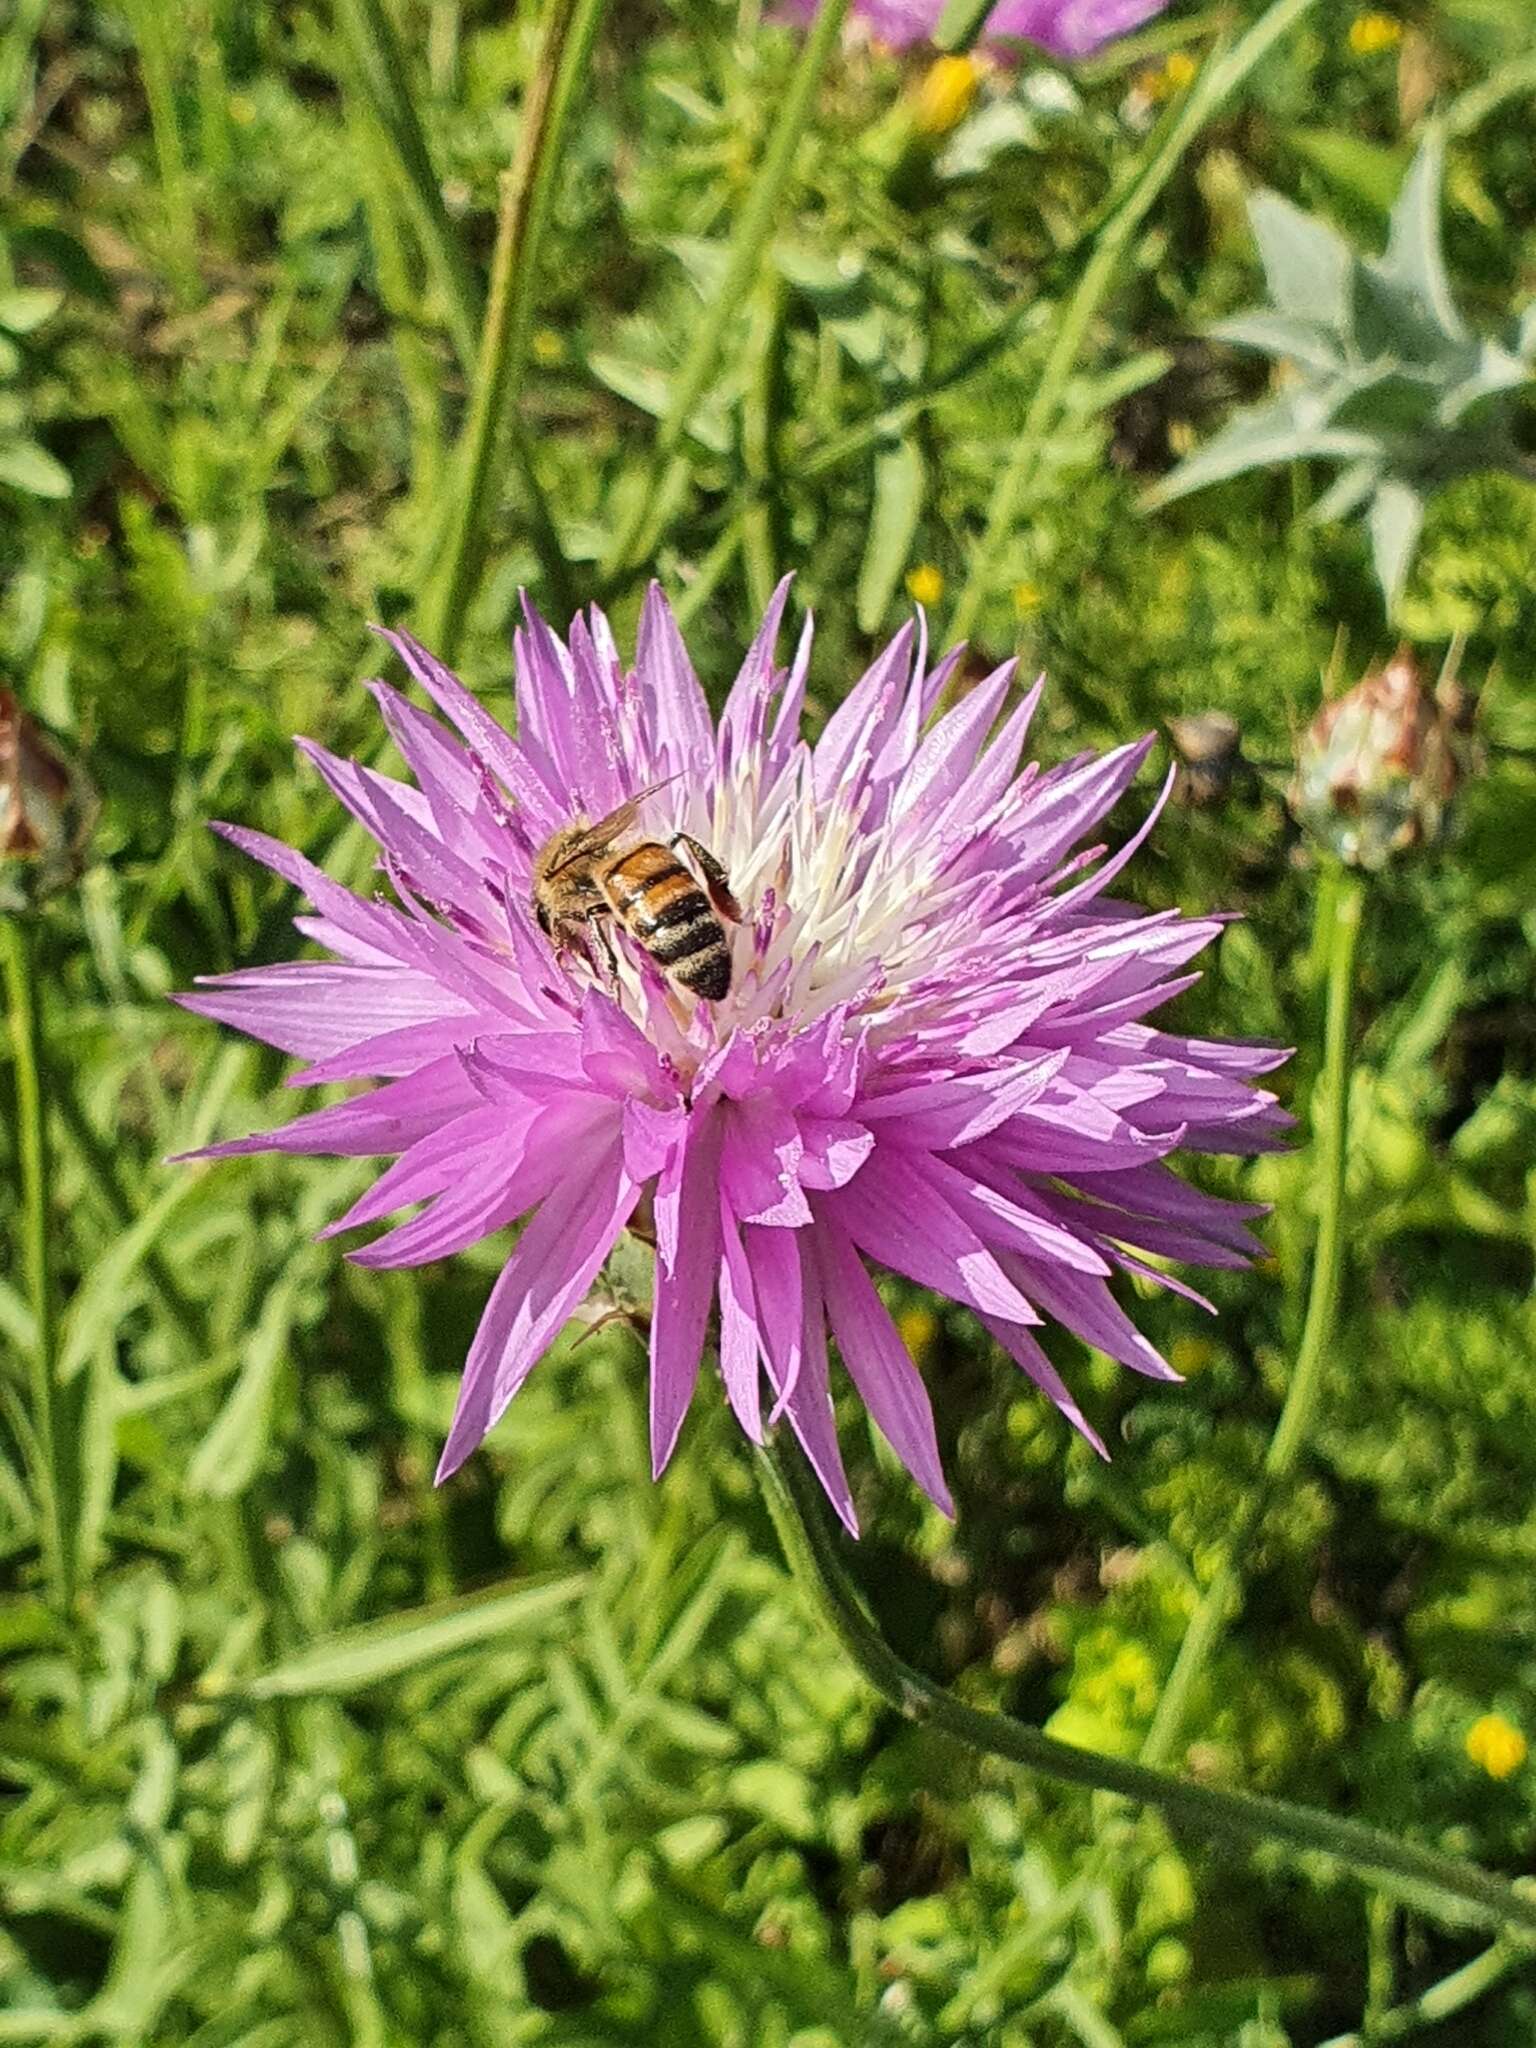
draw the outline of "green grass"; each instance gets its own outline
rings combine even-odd
[[[1146,516],[1144,488],[1262,386],[1263,368],[1198,337],[1256,294],[1242,195],[1269,184],[1373,248],[1422,119],[1448,113],[1447,244],[1458,297],[1490,332],[1524,308],[1536,269],[1532,30],[1523,0],[1414,0],[1395,50],[1355,56],[1345,8],[1314,6],[1190,141],[1142,220],[1112,226],[1181,106],[1146,90],[1171,48],[1204,58],[1263,9],[1189,7],[1076,74],[994,75],[967,127],[924,150],[904,125],[905,65],[856,43],[831,54],[708,362],[697,349],[804,40],[708,0],[612,0],[572,94],[535,269],[518,277],[500,398],[471,400],[500,196],[542,39],[532,12],[428,0],[271,8],[30,4],[0,28],[0,670],[87,762],[103,800],[89,872],[33,921],[56,1316],[52,1493],[36,1484],[40,1348],[21,1221],[27,1076],[6,1040],[0,1282],[1,2040],[149,2048],[601,2047],[1285,2048],[1358,2034],[1503,2048],[1536,2032],[1536,1971],[1474,1962],[1476,1930],[1366,1893],[1338,1869],[1219,1847],[1142,1809],[987,1764],[878,1703],[788,1576],[743,1443],[707,1376],[669,1475],[650,1483],[640,1347],[614,1327],[545,1360],[485,1450],[442,1492],[429,1484],[462,1357],[505,1243],[412,1275],[361,1272],[312,1234],[364,1181],[360,1164],[263,1158],[177,1171],[166,1154],[281,1118],[284,1063],[170,1007],[192,975],[289,955],[291,901],[204,830],[233,817],[347,863],[351,843],[290,738],[372,752],[370,620],[419,622],[435,591],[464,675],[504,715],[518,586],[557,614],[602,593],[625,644],[652,569],[678,600],[709,687],[724,684],[779,573],[817,615],[816,716],[905,612],[907,571],[933,565],[979,650],[1051,672],[1037,743],[1050,760],[1216,705],[1239,718],[1255,773],[1218,809],[1170,811],[1135,873],[1144,901],[1239,908],[1181,1022],[1298,1046],[1281,1084],[1308,1132],[1324,1041],[1315,870],[1281,795],[1339,633],[1346,675],[1392,647],[1360,531],[1308,521],[1322,477],[1259,474]],[[1436,501],[1399,622],[1433,664],[1455,633],[1482,704],[1477,756],[1447,843],[1371,882],[1360,945],[1342,1297],[1311,1438],[1280,1489],[1260,1485],[1304,1319],[1322,1179],[1311,1147],[1213,1179],[1273,1205],[1269,1263],[1213,1282],[1220,1320],[1150,1295],[1136,1312],[1190,1380],[1168,1390],[1056,1345],[1115,1461],[1103,1468],[959,1311],[892,1289],[933,1392],[960,1517],[940,1521],[850,1409],[843,1436],[867,1534],[848,1563],[899,1655],[964,1698],[1126,1759],[1145,1743],[1191,1616],[1248,1518],[1235,1609],[1193,1687],[1171,1763],[1519,1875],[1536,1825],[1536,1764],[1493,1779],[1466,1743],[1490,1713],[1536,1738],[1536,1006],[1536,490],[1472,478]],[[1021,457],[1019,437],[1084,270],[1109,229],[1120,255]],[[1026,485],[998,519],[996,487],[1016,459]],[[487,406],[482,482],[459,492]]]

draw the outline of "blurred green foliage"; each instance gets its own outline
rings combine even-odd
[[[181,2048],[970,2044],[975,2048],[1300,2048],[1384,2011],[1466,1958],[1465,1939],[1315,1874],[1256,1867],[1116,1804],[981,1767],[877,1709],[792,1593],[724,1404],[705,1390],[666,1480],[648,1480],[640,1350],[620,1327],[564,1340],[480,1457],[439,1494],[429,1474],[498,1247],[412,1276],[360,1272],[311,1235],[361,1184],[358,1164],[261,1159],[173,1174],[165,1154],[278,1119],[282,1062],[169,1009],[193,974],[288,954],[290,901],[204,831],[227,815],[325,851],[340,825],[288,741],[373,749],[367,620],[411,617],[466,395],[449,302],[337,21],[324,6],[19,0],[1,34],[0,662],[22,699],[81,750],[104,797],[96,866],[40,930],[65,1365],[78,1434],[79,1610],[62,1620],[43,1601],[22,1446],[30,1311],[10,1264],[0,1282],[4,1380],[0,2040]],[[1314,1453],[1240,1559],[1245,1600],[1191,1707],[1185,1765],[1320,1802],[1517,1873],[1531,1861],[1536,1773],[1493,1779],[1466,1746],[1485,1714],[1536,1733],[1535,1025],[1529,952],[1536,935],[1536,493],[1509,478],[1471,478],[1434,500],[1399,618],[1427,650],[1465,634],[1463,674],[1482,689],[1481,763],[1445,849],[1374,884],[1364,950],[1345,1305]],[[1138,873],[1146,900],[1242,908],[1180,1012],[1186,1025],[1298,1043],[1284,1086],[1305,1114],[1318,1058],[1312,876],[1278,795],[1339,634],[1352,669],[1387,650],[1363,535],[1313,524],[1306,466],[1236,479],[1153,517],[1143,492],[1269,374],[1201,333],[1256,292],[1245,199],[1266,187],[1374,248],[1423,120],[1445,120],[1447,261],[1459,302],[1490,332],[1522,313],[1536,269],[1536,36],[1525,0],[1412,0],[1385,47],[1356,50],[1347,9],[1317,7],[1192,153],[1135,243],[980,611],[979,651],[1052,673],[1038,740],[1049,759],[1211,706],[1237,717],[1253,773],[1222,806],[1169,813]],[[814,702],[832,706],[920,564],[958,584],[1088,239],[1214,35],[1258,5],[1175,12],[1074,74],[994,71],[948,136],[913,139],[904,64],[854,39],[831,72],[762,277],[687,436],[688,486],[658,553],[712,687],[723,684],[778,573],[820,614]],[[1299,1329],[1316,1195],[1306,1150],[1211,1177],[1275,1205],[1266,1266],[1210,1282],[1220,1320],[1150,1293],[1136,1310],[1191,1383],[1167,1390],[1057,1346],[1115,1460],[1103,1468],[959,1313],[895,1290],[937,1403],[960,1519],[941,1523],[850,1413],[844,1437],[867,1534],[852,1562],[892,1641],[921,1668],[1073,1739],[1132,1754],[1258,1472]],[[615,0],[561,176],[522,413],[531,466],[510,465],[461,666],[504,713],[515,591],[592,593],[795,53],[787,30],[708,0]],[[448,221],[480,273],[537,24],[475,0],[391,0]],[[1501,2048],[1536,2031],[1536,1990],[1515,1974],[1436,2038]],[[607,591],[624,641],[641,584]]]

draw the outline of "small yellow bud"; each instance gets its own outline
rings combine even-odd
[[[1169,1363],[1185,1379],[1196,1375],[1216,1357],[1216,1347],[1207,1338],[1191,1335],[1184,1335],[1175,1339],[1169,1348]]]
[[[555,330],[547,326],[542,326],[535,329],[530,338],[530,350],[535,360],[547,367],[563,361],[565,353],[564,338]]]
[[[1348,39],[1351,50],[1358,58],[1379,54],[1394,47],[1401,41],[1402,29],[1400,22],[1390,15],[1375,10],[1358,14],[1351,23],[1348,33]]]
[[[1021,618],[1026,617],[1039,610],[1043,602],[1043,593],[1035,583],[1026,580],[1018,583],[1013,587],[1012,600],[1015,613]]]
[[[1189,421],[1176,419],[1169,422],[1167,430],[1167,439],[1170,452],[1178,458],[1187,457],[1196,445],[1197,436],[1195,428]]]
[[[906,589],[915,602],[926,607],[936,606],[944,596],[945,580],[942,570],[931,564],[921,564],[911,569],[906,578]]]
[[[1528,1746],[1524,1734],[1502,1715],[1496,1713],[1480,1717],[1467,1732],[1465,1750],[1470,1761],[1496,1780],[1503,1780],[1511,1776],[1526,1759]]]
[[[919,134],[934,138],[947,134],[962,121],[971,107],[982,71],[981,62],[969,55],[945,55],[933,62],[916,86],[912,99],[914,126]]]
[[[925,1306],[917,1306],[904,1311],[898,1319],[898,1330],[905,1348],[916,1362],[921,1363],[932,1350],[939,1333],[939,1320],[933,1310]]]

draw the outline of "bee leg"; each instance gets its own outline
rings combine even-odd
[[[610,911],[607,903],[597,903],[588,907],[583,916],[589,935],[601,950],[602,960],[599,964],[606,967],[606,979],[611,990],[616,991],[619,985],[618,962],[609,927]]]
[[[735,924],[743,923],[743,912],[732,891],[723,866],[711,852],[687,833],[677,833],[669,842],[669,850],[675,852],[680,845],[684,848],[695,865],[712,905],[720,916]]]

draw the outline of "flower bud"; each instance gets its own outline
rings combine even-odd
[[[1322,707],[1300,744],[1289,800],[1294,815],[1323,846],[1351,865],[1377,870],[1395,854],[1433,841],[1440,833],[1459,775],[1452,715],[1426,691],[1419,669],[1409,650],[1403,647],[1386,666],[1369,671],[1351,691]]]
[[[11,691],[0,687],[0,911],[11,915],[34,907],[75,880],[80,873],[97,809],[96,793],[80,766],[24,711]]]

